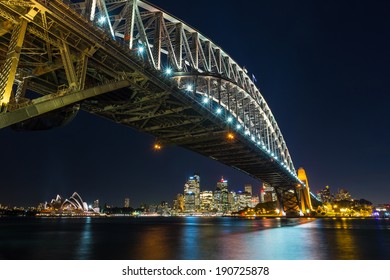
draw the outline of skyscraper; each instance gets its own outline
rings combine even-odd
[[[200,207],[200,179],[199,175],[194,174],[196,175],[190,177],[184,186],[184,196],[185,212],[194,212],[199,211]]]
[[[267,202],[277,201],[277,196],[275,192],[274,188],[269,185],[265,183],[264,182],[261,192],[261,201],[262,203]]]
[[[200,193],[200,208],[201,212],[211,212],[214,208],[214,201],[213,192],[211,191],[203,191],[201,192]]]
[[[228,181],[226,180],[222,177],[217,183],[214,199],[218,199],[214,202],[216,203],[216,207],[219,212],[225,212],[229,211],[228,194]]]

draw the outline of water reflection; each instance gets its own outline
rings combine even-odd
[[[91,217],[87,217],[82,220],[84,223],[82,229],[80,233],[80,238],[78,246],[76,250],[76,254],[75,258],[78,259],[90,259],[92,255],[92,251],[91,253],[93,242],[93,236],[91,228]]]
[[[311,259],[390,259],[390,220],[318,219],[252,219],[184,217],[180,218],[158,218],[115,218],[59,219],[29,219],[19,220],[3,218],[0,224],[0,256],[5,259],[151,259],[155,260],[162,259],[284,259],[289,260],[298,259],[302,260]]]

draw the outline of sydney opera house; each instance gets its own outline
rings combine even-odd
[[[75,191],[72,196],[68,199],[64,199],[59,195],[58,195],[48,203],[45,203],[45,208],[41,211],[40,215],[49,215],[70,216],[76,216],[99,215],[99,208],[94,208],[88,207],[88,204],[82,200],[81,196]]]

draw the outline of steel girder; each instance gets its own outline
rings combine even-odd
[[[258,161],[248,159],[247,166],[225,156],[221,157],[225,162],[263,179],[255,169],[261,167],[270,173],[269,182],[276,184],[285,182],[293,186],[303,183],[296,177],[293,163],[283,136],[269,107],[245,68],[241,67],[220,47],[193,28],[171,15],[146,2],[138,0],[92,0],[71,2],[30,0],[20,1],[0,0],[0,59],[1,71],[14,73],[14,77],[0,82],[0,90],[8,83],[18,85],[16,94],[8,89],[6,96],[1,90],[0,102],[9,112],[44,101],[45,96],[34,100],[22,98],[26,89],[45,95],[61,96],[94,88],[110,81],[123,79],[129,82],[129,87],[89,98],[81,103],[82,109],[153,134],[167,142],[175,143],[212,157],[212,153],[205,147],[198,148],[195,144],[208,139],[216,145],[226,145],[220,138],[228,131],[233,131],[238,135],[235,144],[257,155]],[[13,63],[14,70],[9,71],[7,59]],[[163,72],[168,68],[172,70],[171,75]],[[16,31],[18,25],[25,33]],[[208,104],[201,102],[207,96]],[[221,113],[215,113],[218,108],[222,109]],[[15,47],[14,41],[20,42]]]
[[[173,16],[144,1],[136,0],[104,0],[105,6],[109,14],[110,24],[103,25],[107,28],[112,27],[117,40],[127,42],[129,49],[136,51],[142,49],[150,66],[155,69],[168,68],[172,69],[179,87],[188,83],[196,83],[194,91],[200,94],[207,95],[230,111],[247,130],[258,139],[270,154],[279,159],[286,169],[295,174],[295,169],[285,141],[274,117],[264,98],[245,69],[241,67],[225,52],[208,38],[194,29]],[[96,17],[107,16],[106,10],[96,5]],[[189,75],[196,71],[197,75]],[[222,82],[218,86],[218,80]]]

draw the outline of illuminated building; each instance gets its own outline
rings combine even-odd
[[[63,200],[60,195],[57,195],[55,199],[52,199],[50,203],[45,203],[45,207],[41,212],[41,214],[48,215],[53,215],[51,214],[60,215],[71,215],[75,214],[80,215],[78,214],[84,215],[95,214],[99,212],[99,207],[89,207],[86,202],[83,201],[80,195],[75,191],[70,198]],[[98,201],[96,201],[98,205]]]
[[[244,187],[244,191],[251,194],[252,195],[253,194],[252,189],[252,185],[248,184],[247,183]]]
[[[247,207],[252,207],[250,206],[251,204],[252,196],[247,192],[238,191],[237,194],[237,201],[238,207],[237,205],[238,210],[241,210]]]
[[[191,176],[184,186],[184,211],[188,213],[189,212],[194,212],[199,211],[200,207],[200,177],[197,175],[193,175],[195,176]]]
[[[333,201],[333,198],[330,191],[330,187],[328,186],[326,186],[326,187],[318,192],[318,194],[317,194],[320,199],[323,203],[328,203]]]
[[[203,212],[211,212],[214,208],[214,199],[213,192],[211,191],[203,191],[201,192],[200,193],[200,211]]]
[[[171,208],[169,206],[168,202],[163,201],[160,205],[158,205],[157,209],[157,213],[160,215],[166,216],[170,214],[171,210]]]
[[[183,194],[181,194],[179,193],[174,201],[174,204],[173,209],[177,212],[183,212],[184,210],[185,205],[184,202],[184,198]]]
[[[228,199],[229,207],[230,211],[235,212],[237,212],[239,210],[238,205],[239,207],[238,201],[238,197],[236,193],[237,192],[231,191],[228,195]]]
[[[274,188],[269,185],[264,183],[263,186],[263,188],[261,190],[261,202],[263,203],[268,202],[272,202],[277,201],[277,196],[275,192]]]
[[[349,192],[345,189],[341,188],[342,189],[339,189],[335,196],[334,200],[337,201],[351,201],[353,200]]]
[[[228,211],[229,209],[228,196],[228,181],[226,180],[222,177],[217,183],[216,191],[214,192],[218,195],[213,196],[215,197],[213,198],[218,200],[215,200],[216,208],[218,211],[223,213]]]
[[[81,211],[86,212],[88,211],[88,207],[87,203],[83,201],[79,194],[76,192],[74,192],[72,196],[68,199],[65,200],[62,204],[61,209],[65,211]]]
[[[130,199],[129,198],[125,198],[124,202],[124,206],[125,208],[129,208],[130,206]]]

